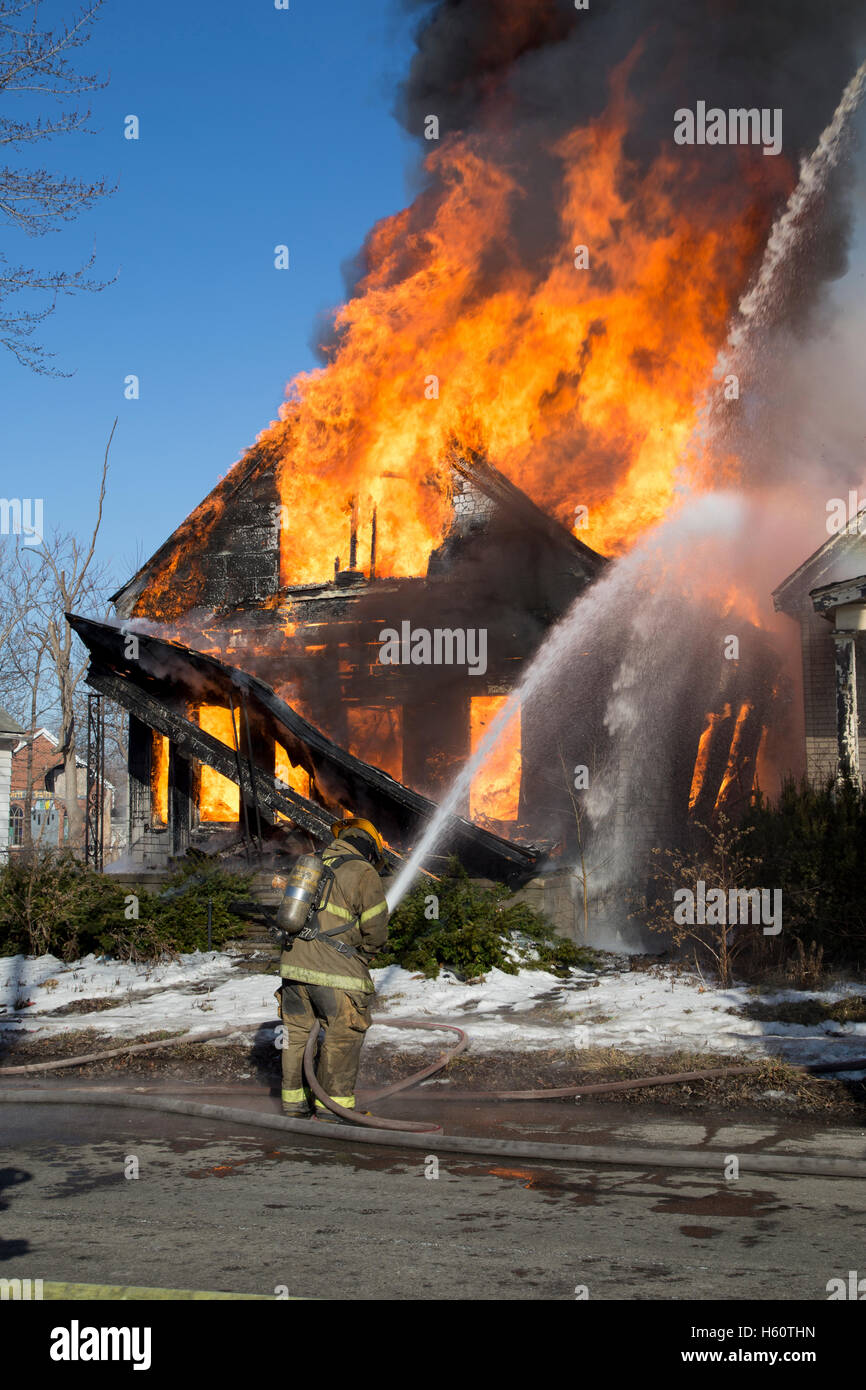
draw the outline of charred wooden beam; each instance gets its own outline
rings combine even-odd
[[[101,667],[91,665],[87,674],[87,683],[123,706],[139,721],[167,737],[183,756],[196,758],[238,785],[238,765],[234,751],[187,719],[173,711],[138,686]],[[321,844],[330,840],[332,819],[327,811],[287,788],[276,789],[273,778],[254,766],[253,771],[259,804],[272,812],[281,812],[306,830]],[[241,763],[241,793],[252,800],[252,788],[248,766]]]
[[[349,567],[350,571],[355,571],[357,564],[358,534],[359,512],[358,498],[356,494],[352,499],[351,506],[350,556],[349,561]]]
[[[133,656],[127,654],[127,636],[120,628],[67,613],[68,620],[89,650],[92,664],[88,682],[114,698],[148,724],[177,742],[181,752],[199,758],[236,783],[239,775],[233,752],[179,713],[195,700],[228,706],[242,693],[252,716],[273,732],[294,765],[305,769],[322,804],[307,800],[285,787],[275,790],[273,772],[255,768],[255,786],[261,805],[283,812],[319,838],[342,806],[376,823],[390,845],[409,850],[437,809],[435,803],[339,747],[285,703],[262,680],[203,653],[136,631]],[[450,824],[444,849],[457,854],[471,872],[509,882],[527,878],[536,870],[542,856],[536,848],[517,845],[456,816]],[[241,793],[252,793],[249,774],[241,768]]]

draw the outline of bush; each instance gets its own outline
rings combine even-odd
[[[770,806],[760,795],[741,825],[750,832],[749,853],[761,862],[762,883],[783,889],[783,930],[780,943],[793,953],[794,947],[823,949],[826,960],[835,965],[862,962],[866,956],[866,897],[863,890],[863,865],[866,854],[866,798],[860,790],[847,784],[837,789],[831,781],[817,789],[805,782],[784,784],[778,803]]]
[[[571,966],[590,966],[596,961],[592,952],[556,935],[550,922],[526,905],[513,902],[508,889],[498,884],[488,890],[472,882],[457,860],[452,860],[444,877],[437,884],[423,883],[406,896],[389,921],[389,941],[373,962],[374,968],[395,964],[433,978],[444,965],[472,978],[494,968],[513,974],[522,968],[539,968],[564,974]],[[432,894],[438,900],[438,918],[427,917],[428,900]]]
[[[137,889],[138,918],[129,917],[131,888],[80,863],[69,851],[33,851],[11,857],[0,869],[0,954],[56,955],[68,961],[90,953],[108,954],[122,960],[144,960],[207,948],[207,899],[213,902],[212,942],[215,949],[239,931],[240,921],[229,911],[228,902],[244,895],[252,875],[233,873],[217,862],[198,859],[181,861],[157,892]]]
[[[684,889],[696,895],[698,883],[702,882],[707,892],[723,895],[722,900],[727,906],[731,891],[751,888],[766,882],[761,878],[762,868],[752,853],[752,829],[732,825],[724,814],[720,814],[717,825],[709,826],[697,823],[692,827],[691,843],[687,848],[653,849],[648,888],[644,896],[632,895],[635,910],[630,915],[639,919],[652,931],[663,934],[685,953],[692,953],[697,968],[707,964],[716,971],[722,988],[730,988],[735,964],[740,971],[765,953],[763,925],[751,923],[728,925],[726,909],[720,922],[708,911],[705,915],[714,919],[702,922],[677,920],[677,894]]]
[[[862,887],[862,865],[866,851],[866,796],[848,783],[838,787],[831,781],[819,788],[788,780],[774,806],[759,795],[738,826],[732,826],[722,814],[714,826],[694,825],[686,848],[654,850],[647,893],[633,899],[638,908],[633,915],[714,966],[723,985],[729,985],[734,964],[740,976],[778,980],[779,987],[818,988],[828,967],[863,965],[866,954],[866,900]],[[727,895],[733,887],[782,890],[782,932],[765,937],[762,926],[678,924],[674,919],[675,890],[695,887],[698,879]]]

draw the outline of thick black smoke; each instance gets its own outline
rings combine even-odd
[[[397,110],[409,131],[421,134],[425,115],[439,113],[443,131],[469,131],[505,121],[516,131],[526,122],[564,130],[598,115],[606,105],[610,72],[630,54],[636,54],[628,86],[640,104],[631,153],[655,154],[660,142],[670,142],[674,108],[705,100],[709,106],[784,108],[786,150],[791,157],[808,151],[831,116],[843,87],[857,66],[866,28],[866,5],[857,0],[683,0],[592,0],[589,10],[577,10],[570,0],[415,0],[403,1],[424,14],[417,33],[417,49]]]

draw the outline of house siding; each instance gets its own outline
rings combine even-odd
[[[10,806],[10,798],[12,755],[11,744],[0,740],[0,862],[6,859],[8,847]]]

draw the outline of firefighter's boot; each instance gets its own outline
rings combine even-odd
[[[299,1091],[282,1089],[282,1114],[289,1118],[302,1118],[307,1119],[312,1118],[314,1111],[312,1093],[305,1087]]]
[[[315,1103],[315,1114],[318,1121],[326,1123],[342,1124],[351,1123],[351,1121],[329,1111],[317,1097]],[[355,1106],[354,1096],[350,1097],[331,1097],[332,1101],[348,1110],[354,1110]]]

